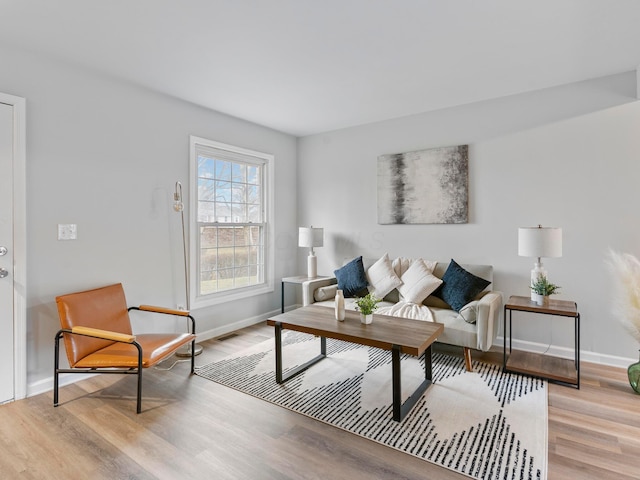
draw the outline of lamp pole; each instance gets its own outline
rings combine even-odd
[[[178,180],[175,185],[175,189],[173,197],[174,199],[173,207],[175,211],[181,215],[182,240],[183,250],[184,274],[186,301],[186,310],[190,311],[190,300],[189,277],[186,238],[186,233],[184,217],[184,206],[182,192],[182,185]],[[176,351],[176,356],[181,357],[191,357],[191,342]],[[194,350],[194,355],[199,355],[203,350],[203,346],[196,344]]]

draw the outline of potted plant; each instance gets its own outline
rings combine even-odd
[[[548,304],[549,296],[558,292],[561,287],[549,282],[545,275],[539,275],[534,283],[530,287],[534,294],[534,299],[538,305],[543,305]]]
[[[360,312],[361,323],[366,324],[372,323],[373,319],[373,312],[378,308],[378,304],[381,300],[371,293],[369,293],[363,297],[357,298],[355,302],[356,306],[356,310]]]

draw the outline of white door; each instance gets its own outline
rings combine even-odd
[[[0,403],[15,399],[14,330],[13,275],[13,168],[14,122],[13,106],[0,102]]]

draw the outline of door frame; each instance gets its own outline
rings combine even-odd
[[[14,400],[18,400],[26,397],[27,386],[26,371],[27,373],[26,334],[27,289],[26,220],[26,100],[21,97],[0,93],[0,102],[13,106],[13,180],[12,184],[13,188],[13,296],[14,355]]]

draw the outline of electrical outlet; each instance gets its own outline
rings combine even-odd
[[[77,224],[58,224],[58,240],[77,240]]]

